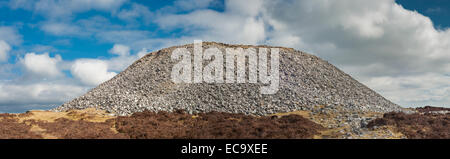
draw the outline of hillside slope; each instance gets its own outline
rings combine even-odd
[[[317,57],[294,49],[276,47],[280,49],[279,55],[280,59],[280,76],[279,91],[274,94],[265,95],[260,93],[260,89],[264,84],[259,83],[223,84],[208,84],[204,83],[192,84],[176,84],[172,82],[171,76],[172,67],[178,62],[171,59],[171,52],[177,48],[186,48],[193,53],[194,44],[171,47],[150,53],[135,62],[125,70],[110,80],[105,82],[83,95],[54,109],[60,111],[75,109],[95,108],[122,115],[127,115],[145,110],[156,111],[173,111],[178,109],[185,110],[189,113],[196,113],[216,111],[220,112],[239,113],[258,115],[265,115],[275,113],[289,112],[301,110],[313,110],[315,106],[324,106],[329,111],[381,112],[402,111],[399,106],[389,101],[329,63]],[[214,47],[218,48],[225,54],[225,48],[273,48],[269,46],[230,45],[212,42],[203,42],[203,49]]]

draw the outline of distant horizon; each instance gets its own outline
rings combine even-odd
[[[389,100],[403,107],[420,107],[427,106],[450,107],[450,21],[446,17],[450,16],[450,2],[437,0],[381,0],[377,1],[363,0],[326,1],[322,0],[286,0],[282,1],[256,0],[243,1],[235,0],[157,0],[153,1],[131,0],[105,0],[101,1],[89,0],[84,1],[70,0],[6,0],[0,2],[0,112],[9,113],[19,113],[35,109],[51,109],[85,93],[99,84],[110,79],[147,53],[171,46],[193,43],[195,39],[232,44],[262,45],[288,47],[315,55],[329,62]]]

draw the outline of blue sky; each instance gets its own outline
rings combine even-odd
[[[449,56],[450,28],[450,2],[445,0],[382,0],[378,1],[364,0],[345,0],[333,2],[322,0],[289,0],[273,2],[266,0],[252,0],[248,1],[230,0],[223,1],[215,0],[105,0],[101,1],[89,0],[78,1],[74,0],[0,0],[0,112],[22,112],[29,109],[46,109],[54,107],[84,93],[91,88],[115,75],[146,53],[177,44],[191,43],[195,39],[233,43],[281,45],[287,47],[291,47],[311,53],[331,62],[389,99],[405,107],[414,107],[428,105],[450,106],[450,61]]]
[[[446,0],[397,0],[397,2],[407,9],[411,10],[415,10],[422,14],[431,18],[434,23],[435,27],[440,28],[446,28],[450,26],[450,20],[448,20],[448,17],[450,17],[450,1]]]

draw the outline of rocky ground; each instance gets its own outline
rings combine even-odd
[[[406,138],[423,139],[450,139],[450,113],[436,113],[443,110],[433,107],[415,109],[416,113],[407,114],[400,112],[393,112],[384,114],[378,113],[364,113],[350,112],[346,115],[337,114],[323,106],[317,106],[315,111],[298,111],[286,113],[280,113],[264,116],[258,116],[218,112],[202,113],[192,115],[181,111],[156,113],[149,111],[135,113],[129,116],[120,116],[91,108],[83,110],[72,110],[63,112],[43,111],[31,111],[21,114],[0,114],[0,138],[5,139],[43,138],[48,139],[91,139],[114,138],[126,139],[195,138],[231,139],[242,138],[265,138],[272,139],[276,138],[287,139],[293,138],[300,139],[310,138],[317,139],[402,139]],[[422,111],[426,109],[435,111]]]
[[[426,128],[426,132],[434,132],[440,130],[447,134],[449,129],[442,129],[448,120],[448,109],[428,107],[415,110],[402,108],[386,99],[329,63],[315,56],[289,48],[266,46],[232,45],[205,41],[201,49],[217,48],[226,54],[226,48],[253,48],[257,50],[263,48],[278,48],[280,59],[279,73],[280,77],[279,90],[274,94],[261,94],[260,89],[266,84],[258,83],[199,83],[193,84],[187,83],[175,84],[171,78],[172,67],[179,62],[171,59],[171,52],[177,48],[185,48],[192,53],[194,49],[194,44],[171,47],[150,53],[135,62],[124,71],[85,94],[50,111],[34,111],[23,114],[3,114],[0,118],[0,137],[9,138],[165,138],[351,138],[449,138],[444,135],[413,135],[417,132],[401,127],[406,125],[414,130],[426,125],[422,122],[414,123],[403,119],[423,117],[426,122],[437,122]],[[399,113],[400,115],[384,114],[390,112]],[[204,61],[203,66],[207,65],[210,61]],[[181,110],[187,113],[176,112]]]
[[[110,80],[93,89],[84,95],[62,105],[54,110],[59,111],[74,109],[94,108],[122,115],[128,115],[146,110],[157,112],[162,111],[170,112],[180,109],[192,114],[215,111],[219,112],[238,113],[257,115],[267,115],[271,114],[298,111],[317,111],[311,106],[320,105],[326,106],[327,111],[364,112],[376,112],[383,113],[395,111],[406,111],[354,79],[329,63],[315,56],[289,48],[265,46],[233,45],[211,42],[203,42],[203,49],[215,47],[219,49],[226,55],[225,48],[252,48],[256,49],[263,48],[279,48],[280,64],[280,77],[279,90],[276,94],[266,95],[260,93],[260,88],[265,84],[257,83],[244,83],[208,84],[204,83],[192,84],[176,84],[172,82],[171,77],[172,67],[180,61],[170,59],[172,51],[177,48],[185,48],[192,53],[194,48],[193,44],[171,47],[150,53],[135,62],[125,70]],[[204,65],[208,64],[207,60]]]

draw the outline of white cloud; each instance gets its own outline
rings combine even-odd
[[[48,53],[41,54],[31,53],[27,53],[24,57],[19,60],[19,63],[25,70],[23,75],[18,77],[9,76],[15,64],[2,64],[0,68],[0,77],[6,77],[6,79],[0,78],[0,110],[8,112],[18,112],[26,110],[39,108],[46,109],[59,105],[85,93],[89,89],[96,86],[101,83],[110,79],[116,75],[115,71],[121,71],[147,52],[143,48],[139,53],[130,55],[130,50],[128,46],[122,45],[117,45],[110,50],[115,54],[120,55],[109,59],[78,59],[74,61],[63,61],[60,56],[50,57]],[[61,71],[69,70],[73,77],[67,77]]]
[[[139,59],[138,55],[133,55],[129,56],[120,56],[111,58],[107,60],[103,60],[108,64],[108,70],[115,71],[119,72],[124,70],[125,69],[135,61]]]
[[[40,29],[45,32],[53,35],[62,36],[87,37],[94,35],[100,34],[114,30],[119,30],[124,29],[124,27],[116,24],[111,23],[110,20],[102,16],[94,16],[87,18],[78,20],[74,22],[60,21],[46,21],[39,24]]]
[[[407,10],[397,4],[393,0],[371,1],[356,1],[352,0],[336,1],[326,1],[322,0],[310,1],[303,0],[290,3],[271,3],[270,19],[284,25],[284,28],[275,28],[274,33],[285,32],[303,39],[304,45],[295,47],[304,50],[309,50],[339,66],[369,86],[377,90],[388,98],[402,105],[409,106],[419,106],[427,102],[445,106],[450,98],[444,90],[450,85],[447,81],[444,85],[437,80],[430,80],[437,78],[444,80],[444,75],[449,73],[447,64],[450,63],[450,30],[436,30],[430,19],[416,12]],[[373,82],[388,78],[390,82]],[[420,82],[432,84],[426,86],[420,85]],[[405,81],[420,81],[406,84]],[[330,50],[327,46],[332,46]]]
[[[40,108],[44,108],[48,109],[50,108],[68,101],[86,92],[88,87],[78,85],[77,82],[72,79],[68,78],[62,73],[65,63],[60,56],[50,57],[48,53],[41,54],[31,53],[26,53],[23,58],[20,58],[17,64],[5,64],[1,66],[0,73],[0,100],[0,110],[11,112],[22,112],[25,110]],[[24,70],[22,75],[18,75],[16,72],[12,72],[19,66]]]
[[[44,15],[50,18],[66,18],[71,16],[75,13],[79,13],[84,12],[91,10],[108,11],[114,11],[123,5],[127,0],[40,0],[36,1],[14,0],[10,0],[10,7],[14,9],[23,8],[21,9],[32,10],[37,13]]]
[[[33,8],[34,3],[30,3],[30,1],[28,0],[10,0],[9,2],[9,6],[14,9],[23,8],[23,9],[27,9],[29,10]]]
[[[251,2],[236,0],[226,0],[225,5],[225,11],[221,12],[205,9],[198,9],[191,12],[163,14],[159,15],[156,21],[159,26],[167,30],[183,29],[183,36],[179,39],[201,39],[205,41],[217,41],[231,43],[258,44],[268,44],[292,47],[315,54],[336,65],[395,102],[407,106],[420,106],[420,104],[428,102],[445,106],[450,99],[447,91],[450,84],[445,75],[450,73],[450,29],[444,30],[435,29],[431,20],[417,12],[404,9],[393,0],[342,0],[338,1],[320,0],[289,0],[281,1],[255,0]],[[432,84],[424,86],[416,82],[405,84],[405,79],[424,82]],[[388,78],[390,82],[378,82]],[[148,43],[156,43],[155,41],[148,39]],[[431,80],[427,78],[439,79],[441,80]],[[429,98],[424,96],[433,96]]]
[[[22,60],[21,58],[20,61],[23,65],[26,71],[34,75],[37,75],[45,77],[57,77],[62,75],[61,71],[58,67],[59,62],[63,61],[62,60],[60,56],[61,55],[56,55],[54,58],[50,57],[48,53],[41,54],[31,53],[27,53]]]
[[[32,105],[45,105],[60,104],[68,101],[75,97],[79,96],[86,92],[87,88],[75,85],[71,85],[67,83],[61,83],[43,82],[30,84],[0,83],[0,106]]]
[[[142,50],[138,52],[137,55],[140,59],[141,58],[148,54],[150,52],[146,49],[148,48],[142,48],[144,49],[140,49]]]
[[[10,45],[9,44],[2,40],[0,40],[0,62],[2,62],[7,61],[8,57],[8,54],[11,49]]]
[[[15,28],[11,27],[0,26],[0,40],[2,40],[6,42],[11,45],[20,45],[22,42],[22,37],[17,31]]]
[[[130,54],[129,47],[125,45],[114,45],[113,49],[110,50],[117,50],[115,51],[120,52],[122,53],[118,55],[120,56],[110,58],[110,59],[104,61],[108,63],[108,69],[112,71],[120,72],[127,68],[129,66],[134,62],[149,53],[148,49],[146,48],[142,48],[141,50],[136,53],[132,54]]]
[[[108,30],[106,31],[102,31],[97,33],[96,35],[97,39],[101,40],[102,41],[114,43],[124,43],[128,45],[148,38],[150,35],[151,34],[147,31],[137,30]]]
[[[114,71],[118,71],[118,72],[122,71],[127,67],[147,53],[147,51],[145,48],[140,51],[136,54],[131,55],[130,52],[130,47],[125,45],[119,44],[115,44],[112,49],[109,50],[109,53],[113,54],[118,55],[117,57],[113,57],[107,60],[102,60],[105,61],[108,65],[108,70]]]
[[[45,22],[41,27],[42,30],[48,33],[55,35],[60,35],[58,36],[64,35],[68,35],[81,36],[87,34],[83,32],[82,31],[80,27],[75,25],[58,22]]]
[[[108,66],[107,62],[101,60],[87,59],[79,59],[81,60],[76,60],[72,66],[71,71],[72,75],[83,83],[90,86],[95,86],[110,79],[116,75],[116,73],[114,72],[108,72]]]
[[[53,47],[54,46],[46,45],[36,44],[34,45],[33,45],[31,49],[30,48],[31,52],[56,52],[59,50]]]
[[[390,76],[386,76],[374,77],[367,81],[367,84],[376,90],[381,92],[389,98],[395,101],[402,103],[415,103],[412,105],[404,105],[407,106],[412,106],[437,105],[442,105],[442,103],[450,103],[450,84],[449,86],[450,76],[434,73],[424,73],[426,74],[404,76],[394,77]]]
[[[248,17],[228,12],[222,13],[210,10],[199,10],[187,14],[167,15],[158,17],[156,21],[159,24],[160,28],[169,29],[182,29],[196,37],[208,41],[218,41],[232,43],[240,43],[255,44],[263,42],[265,39],[265,27],[264,22],[261,18],[255,17]]]
[[[263,5],[264,1],[260,0],[248,0],[244,3],[240,0],[229,0],[225,2],[226,8],[229,13],[236,14],[244,16],[255,16],[261,13],[262,10],[264,10],[264,6]],[[250,4],[252,5],[247,5]]]
[[[0,81],[5,80],[11,79],[12,78],[16,76],[18,75],[11,71],[15,68],[15,65],[14,64],[4,63],[0,63]]]
[[[429,18],[414,11],[406,10],[392,0],[342,0],[338,1],[320,0],[289,0],[281,1],[259,0],[244,1],[238,0],[226,0],[224,12],[205,9],[217,2],[213,0],[203,0],[199,1],[183,0],[175,1],[174,6],[152,13],[144,6],[134,3],[127,9],[121,8],[125,1],[100,0],[102,1],[84,0],[77,1],[41,0],[33,2],[18,0],[10,1],[10,7],[32,10],[51,19],[41,25],[41,29],[54,35],[92,36],[103,42],[122,44],[127,46],[111,48],[111,53],[120,56],[99,60],[76,60],[70,69],[75,78],[92,87],[112,77],[115,71],[121,71],[135,60],[144,55],[147,50],[143,50],[136,54],[131,54],[130,50],[145,47],[153,50],[158,48],[187,43],[192,43],[194,39],[232,43],[257,44],[266,44],[292,47],[315,54],[329,61],[393,101],[405,106],[420,106],[428,103],[444,106],[449,103],[450,45],[450,30],[436,29]],[[71,14],[84,12],[89,10],[97,10],[109,12],[128,23],[134,23],[138,20],[153,20],[163,32],[177,31],[169,38],[152,37],[152,32],[135,29],[133,25],[121,26],[113,25],[107,18],[97,17],[70,22]],[[21,37],[11,27],[0,27],[0,39],[13,46],[21,44]]]
[[[111,50],[109,51],[112,55],[113,54],[121,56],[126,56],[130,54],[130,48],[127,46],[119,44],[115,44]]]
[[[153,13],[146,7],[142,5],[135,3],[133,3],[130,9],[122,9],[117,15],[118,18],[129,22],[138,23],[137,20],[139,18],[143,20],[146,24],[150,24],[151,20],[153,20]]]

